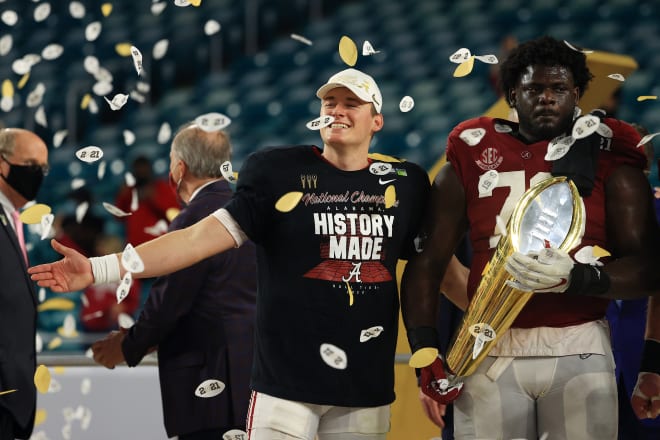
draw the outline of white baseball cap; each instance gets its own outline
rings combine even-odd
[[[352,91],[357,97],[363,101],[373,103],[377,113],[381,113],[382,105],[382,95],[376,83],[372,77],[358,70],[352,68],[348,68],[335,74],[329,78],[328,82],[319,88],[316,93],[316,96],[321,99],[331,90],[340,87],[345,87]]]

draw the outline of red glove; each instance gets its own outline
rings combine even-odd
[[[647,372],[639,372],[638,379],[631,398],[631,406],[638,419],[654,419],[660,415],[660,375],[655,373]]]
[[[457,399],[461,392],[464,384],[461,382],[451,386],[450,385],[442,357],[438,356],[431,365],[421,368],[420,388],[423,393],[435,401],[442,404],[448,404]]]

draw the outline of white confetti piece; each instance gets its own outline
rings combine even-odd
[[[116,290],[116,297],[118,305],[120,303],[128,296],[132,282],[132,273],[128,270],[124,275]]]
[[[462,131],[458,137],[470,146],[478,145],[487,132],[484,128],[475,128],[473,129],[467,129]]]
[[[399,104],[399,108],[401,112],[408,112],[412,110],[414,106],[415,105],[414,100],[411,96],[404,96],[401,100]]]
[[[104,96],[109,94],[113,90],[113,86],[112,83],[104,81],[98,81],[93,85],[92,89],[93,93],[97,95],[98,96]]]
[[[235,177],[233,170],[232,165],[230,161],[226,161],[222,163],[220,167],[222,175],[226,180],[233,183],[237,180]]]
[[[494,127],[495,131],[499,133],[509,133],[513,131],[513,129],[510,125],[503,123],[499,123],[495,122]]]
[[[134,325],[135,321],[132,317],[132,316],[126,313],[123,312],[119,314],[118,319],[118,325],[122,328],[128,329],[132,327]]]
[[[391,173],[394,167],[389,163],[381,162],[373,162],[369,167],[369,172],[374,175],[381,176]]]
[[[657,133],[648,134],[644,136],[636,146],[638,148],[649,142],[655,137],[658,135],[660,135],[660,132],[655,132]]]
[[[238,429],[232,429],[232,430],[225,432],[222,436],[222,440],[248,440],[248,437],[246,432]]]
[[[195,396],[203,398],[209,398],[214,397],[218,395],[223,392],[225,388],[225,384],[219,380],[215,379],[209,379],[204,381],[196,387],[195,392]]]
[[[35,122],[44,127],[47,127],[48,125],[44,107],[43,105],[39,106],[35,114]]]
[[[164,2],[160,2],[152,3],[151,8],[151,13],[156,16],[160,15],[165,8],[166,6],[166,2],[162,1]]]
[[[3,12],[0,18],[2,22],[9,26],[13,26],[17,23],[18,19],[18,16],[16,12],[12,10],[8,10]]]
[[[164,57],[168,50],[169,46],[169,40],[167,39],[161,39],[154,44],[152,51],[152,55],[154,60],[159,60]]]
[[[360,337],[360,342],[362,343],[374,338],[378,337],[383,331],[385,329],[381,326],[375,326],[370,328],[361,330]]]
[[[84,17],[86,12],[84,6],[81,2],[77,1],[72,1],[69,5],[69,12],[72,17],[78,19],[80,19]]]
[[[75,156],[80,160],[85,162],[90,163],[97,161],[103,157],[103,153],[102,149],[97,146],[89,145],[91,146],[84,147],[76,151]]]
[[[99,21],[95,21],[88,24],[85,29],[85,37],[86,41],[90,42],[94,42],[99,36],[102,30],[102,23]]]
[[[35,350],[37,353],[41,353],[43,349],[43,340],[40,334],[37,332],[35,335]]]
[[[124,129],[122,133],[125,145],[130,146],[134,143],[136,138],[134,133],[128,129]]]
[[[141,76],[143,72],[143,66],[142,62],[143,58],[141,53],[139,49],[135,46],[131,46],[130,49],[131,55],[133,60],[134,66],[139,77],[140,76]]]
[[[145,233],[149,234],[153,236],[159,236],[167,232],[168,226],[166,221],[162,219],[158,221],[153,225],[149,227],[145,227],[144,229]]]
[[[600,136],[607,138],[612,138],[613,136],[613,132],[609,126],[605,123],[600,123],[596,131]]]
[[[107,202],[103,202],[102,204],[104,208],[105,209],[111,214],[118,217],[126,217],[124,216],[132,215],[132,213],[128,212],[128,213],[113,205]]]
[[[0,56],[4,56],[8,54],[11,50],[13,45],[13,39],[12,35],[8,34],[3,36],[0,39]]]
[[[64,47],[61,44],[53,43],[43,48],[41,52],[41,57],[45,60],[54,60],[60,57],[64,51]]]
[[[574,259],[579,263],[599,266],[603,266],[603,263],[599,261],[599,257],[594,255],[594,246],[585,246],[580,249],[574,254]]]
[[[85,56],[83,63],[83,66],[86,72],[87,72],[92,75],[96,75],[100,68],[100,64],[98,59],[94,56]]]
[[[71,182],[70,186],[73,191],[83,187],[86,183],[84,179],[80,178],[74,178]]]
[[[70,313],[65,316],[62,327],[58,328],[58,334],[64,337],[74,337],[78,335],[76,328],[76,318]]]
[[[221,130],[227,127],[231,123],[231,119],[227,116],[223,114],[214,112],[201,115],[195,118],[195,124],[205,132],[211,132]]]
[[[106,169],[107,165],[106,161],[101,161],[98,166],[97,173],[97,178],[100,180],[102,180],[105,174]]]
[[[169,123],[168,122],[164,122],[160,127],[157,136],[157,142],[160,144],[164,144],[168,142],[170,140],[172,132],[171,131],[171,127]]]
[[[298,34],[293,33],[289,36],[293,39],[307,45],[311,46],[313,45],[312,41],[308,39],[303,36]]]
[[[314,119],[306,123],[306,127],[311,130],[318,130],[328,126],[334,122],[335,118],[330,115],[325,115]]]
[[[499,178],[499,173],[495,170],[490,170],[482,174],[479,178],[478,191],[480,196],[484,196],[490,194],[497,185]]]
[[[53,394],[51,393],[56,393],[61,391],[62,387],[60,383],[60,382],[53,378],[52,377],[47,392]]]
[[[136,89],[140,92],[145,94],[150,92],[150,84],[144,81],[138,81],[136,84]]]
[[[107,97],[104,97],[105,101],[110,105],[111,110],[115,111],[120,109],[128,102],[129,96],[128,94],[124,94],[118,93],[120,94],[116,94],[110,101]]]
[[[79,204],[76,208],[75,213],[76,221],[77,223],[81,223],[85,216],[88,210],[89,206],[89,202],[85,201]]]
[[[607,75],[608,78],[622,82],[626,81],[625,80],[625,78],[622,74],[616,73],[611,74]]]
[[[204,32],[207,36],[211,36],[217,33],[221,30],[221,26],[220,23],[215,20],[211,19],[206,22],[204,26]]]
[[[13,97],[9,96],[3,96],[0,100],[0,110],[1,108],[4,112],[8,112],[11,111],[13,107],[14,101]]]
[[[124,249],[121,256],[121,262],[124,269],[133,273],[139,273],[144,271],[144,263],[135,249],[129,242]]]
[[[321,357],[326,364],[333,368],[338,369],[346,369],[347,365],[347,358],[346,354],[343,350],[336,346],[332,344],[327,343],[323,343],[320,347],[320,353]]]
[[[12,63],[12,71],[18,75],[23,75],[29,72],[31,68],[31,66],[29,62],[23,58],[15,59]]]
[[[549,142],[546,154],[544,160],[548,161],[552,161],[557,160],[566,155],[575,141],[575,140],[571,135],[555,138]]]
[[[31,108],[38,107],[42,102],[43,97],[46,89],[43,83],[39,82],[35,87],[28,95],[26,102],[26,107]]]
[[[49,237],[52,229],[52,225],[54,220],[54,215],[51,213],[42,216],[41,223],[40,222],[42,232],[41,233],[41,240],[43,240],[48,237]]]
[[[566,40],[563,40],[564,43],[571,49],[575,51],[584,53],[585,54],[589,54],[594,52],[591,50],[578,49],[578,48],[574,46]]]
[[[54,148],[59,148],[62,144],[63,140],[65,139],[68,134],[68,130],[64,129],[63,130],[59,130],[54,134],[53,139],[53,144]]]
[[[131,99],[137,102],[142,103],[146,102],[146,98],[141,94],[134,90],[132,91],[131,91],[129,95]]]
[[[81,382],[81,394],[86,395],[90,393],[91,389],[91,380],[88,378],[83,378]]]
[[[469,60],[472,56],[470,50],[466,48],[460,48],[449,57],[449,60],[454,63],[460,64],[464,62]]]
[[[496,64],[498,63],[498,59],[495,55],[491,54],[487,54],[489,55],[476,55],[475,58],[476,59],[487,64]]]
[[[380,53],[380,51],[374,49],[371,43],[367,40],[365,40],[363,44],[362,51],[362,55],[365,56],[369,56],[375,54]]]
[[[51,5],[48,3],[41,3],[35,8],[33,16],[35,21],[40,22],[46,20],[49,16],[51,12]]]
[[[39,290],[38,295],[38,299],[40,303],[44,302],[46,298],[46,289],[42,287]]]
[[[88,105],[88,111],[92,114],[97,114],[99,110],[98,105],[94,99],[90,99]]]
[[[131,212],[136,212],[139,206],[139,201],[138,192],[136,188],[133,188],[131,194],[131,199],[130,208]]]
[[[572,137],[575,139],[581,139],[587,137],[596,131],[601,121],[599,117],[594,115],[588,114],[577,119],[574,124],[572,131]]]
[[[190,1],[188,0],[174,0],[174,2],[175,6],[180,7],[186,7],[191,5]]]
[[[134,187],[136,184],[136,179],[133,174],[129,171],[126,171],[124,175],[124,179],[126,186],[130,187]]]

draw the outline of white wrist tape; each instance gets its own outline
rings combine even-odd
[[[121,281],[119,262],[115,254],[111,254],[99,257],[93,257],[89,258],[91,265],[94,278],[94,285],[104,284],[113,282],[117,282]]]

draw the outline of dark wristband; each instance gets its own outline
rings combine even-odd
[[[588,264],[576,263],[572,269],[570,275],[570,284],[565,293],[570,294],[599,296],[605,294],[610,288],[611,282],[608,274],[598,267]]]
[[[407,336],[411,351],[413,353],[422,348],[428,347],[437,348],[439,347],[439,343],[436,329],[432,327],[424,326],[422,327],[412,328],[407,331]]]
[[[656,374],[660,374],[660,342],[653,340],[649,340],[645,340],[641,365],[640,368],[640,372],[651,372]]]

